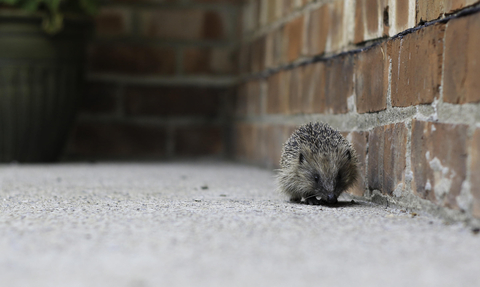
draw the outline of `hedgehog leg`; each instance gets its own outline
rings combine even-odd
[[[290,197],[290,202],[299,203],[301,202],[301,197],[293,195]]]
[[[311,196],[313,197],[309,197],[305,199],[305,204],[312,205],[320,205],[321,203],[320,199],[319,201],[315,196]]]

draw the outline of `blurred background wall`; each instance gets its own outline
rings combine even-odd
[[[95,36],[88,49],[87,77],[88,82],[77,121],[64,156],[67,159],[157,159],[198,156],[224,156],[228,150],[227,129],[236,79],[237,62],[236,49],[239,41],[240,1],[234,0],[118,0],[103,2],[99,14],[95,19]]]

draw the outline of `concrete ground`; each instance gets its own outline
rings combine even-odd
[[[347,197],[338,207],[310,206],[290,203],[276,191],[272,172],[248,166],[225,163],[190,162],[186,163],[126,164],[0,165],[0,286],[480,286],[480,236],[460,224],[449,224],[426,214],[413,215],[408,211],[362,202],[351,203]]]

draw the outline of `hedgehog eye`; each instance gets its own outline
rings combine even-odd
[[[302,153],[300,153],[299,156],[299,162],[300,164],[303,163],[304,159],[304,157]]]
[[[317,174],[315,174],[314,177],[315,182],[318,183],[320,178],[321,177]]]

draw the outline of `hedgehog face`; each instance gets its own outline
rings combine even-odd
[[[328,203],[336,203],[339,195],[353,184],[356,178],[356,167],[355,160],[352,156],[352,151],[348,148],[338,148],[327,153],[315,152],[308,149],[300,149],[298,160],[298,173],[305,183],[304,191],[311,196],[319,196]]]

